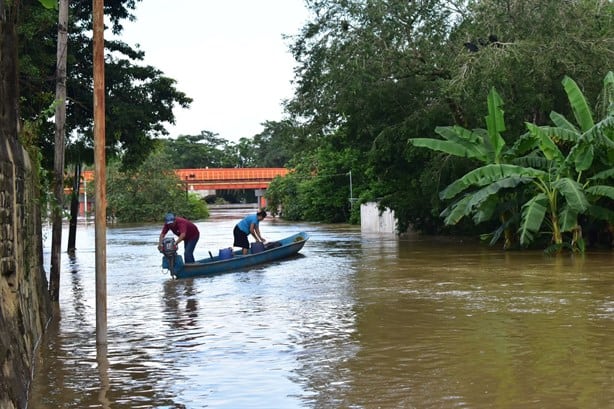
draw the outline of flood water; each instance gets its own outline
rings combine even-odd
[[[268,217],[260,226],[267,240],[275,240],[303,230],[312,236],[298,257],[253,269],[209,277],[174,280],[161,267],[161,257],[156,248],[161,225],[110,227],[107,232],[108,346],[96,349],[94,225],[79,225],[76,256],[64,254],[58,319],[51,322],[37,360],[28,408],[37,409],[76,408],[267,408],[614,408],[614,253],[606,251],[580,256],[545,257],[541,252],[506,252],[458,241],[362,234],[357,226],[289,223]],[[197,223],[202,233],[194,256],[202,258],[232,244],[232,228],[243,212],[212,211],[212,218]]]

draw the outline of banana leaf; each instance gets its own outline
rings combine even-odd
[[[592,182],[597,181],[602,181],[612,179],[614,179],[614,168],[612,168],[600,172],[594,175],[588,179],[588,180]]]
[[[558,218],[561,232],[569,232],[573,230],[578,224],[578,212],[574,210],[567,206],[564,206],[559,213]]]
[[[465,142],[472,145],[480,144],[482,141],[480,137],[472,131],[457,125],[452,126],[439,126],[435,128],[435,132],[440,135],[445,139],[454,142],[460,143]]]
[[[600,105],[602,106],[602,113],[601,117],[605,117],[609,115],[614,115],[614,72],[610,71],[606,75],[603,82],[603,90],[601,94],[601,101]]]
[[[458,223],[462,218],[469,214],[467,208],[468,203],[471,199],[471,195],[466,195],[458,201],[444,210],[441,215],[447,214],[444,220],[446,225],[454,225]]]
[[[433,150],[460,157],[473,158],[481,160],[483,156],[475,149],[471,149],[457,143],[449,141],[429,138],[415,138],[408,140],[412,145],[418,147],[424,147]]]
[[[550,118],[557,128],[572,132],[575,134],[579,134],[582,132],[578,128],[565,117],[563,115],[553,111],[550,114]]]
[[[451,199],[461,192],[472,186],[481,187],[495,182],[505,178],[513,177],[544,178],[548,175],[545,171],[508,164],[491,164],[473,170],[469,172],[462,177],[458,179],[444,189],[440,194],[441,200]]]
[[[553,128],[547,127],[540,127],[533,124],[527,123],[526,125],[530,132],[538,139],[539,143],[539,147],[542,152],[547,159],[555,161],[560,164],[564,163],[565,157],[551,138],[553,135],[547,131]]]
[[[569,159],[572,160],[576,171],[581,172],[588,170],[592,165],[594,158],[594,148],[592,144],[581,143],[573,147],[568,156]]]
[[[579,183],[569,178],[562,178],[552,183],[552,187],[558,190],[563,196],[565,198],[566,204],[569,208],[579,213],[585,212],[588,207],[588,203],[582,187]]]
[[[614,211],[597,205],[590,205],[586,213],[596,219],[600,220],[604,220],[610,223],[614,223]]]
[[[493,219],[498,206],[498,202],[495,197],[491,196],[477,208],[474,211],[473,220],[476,225]]]
[[[526,133],[520,136],[513,145],[512,147],[505,152],[505,156],[508,156],[512,158],[516,158],[526,154],[537,149],[539,145],[537,139],[530,132],[526,132]]]
[[[582,92],[575,81],[569,77],[566,76],[562,81],[563,86],[566,92],[577,123],[582,131],[585,132],[594,126],[593,117],[589,106]]]
[[[500,162],[501,153],[505,145],[505,141],[500,134],[506,130],[504,119],[504,112],[502,108],[503,102],[500,96],[497,92],[494,87],[492,87],[487,98],[488,110],[488,114],[485,118],[490,144],[493,151],[493,154],[491,162],[498,163]]]
[[[478,207],[491,196],[497,194],[501,189],[512,188],[524,183],[528,183],[532,181],[533,178],[514,176],[501,179],[496,181],[473,193],[469,202],[468,205],[470,211],[474,208]]]
[[[522,208],[522,217],[520,226],[518,231],[520,244],[526,246],[532,242],[539,231],[544,220],[547,208],[547,199],[545,194],[540,193],[524,204]]]
[[[554,141],[558,141],[559,140],[574,143],[578,143],[581,137],[582,133],[580,132],[560,127],[542,126],[537,126],[533,124],[527,124],[527,128],[530,125],[539,129],[539,133],[536,133],[535,136],[546,136],[550,139]]]
[[[521,157],[515,158],[511,163],[515,165],[523,167],[527,167],[537,169],[548,169],[552,167],[552,161],[548,160],[542,156],[530,155]]]
[[[614,200],[614,187],[612,186],[602,185],[598,185],[596,186],[592,186],[585,189],[585,192],[591,195],[597,196],[604,197]]]
[[[502,189],[513,188],[522,183],[532,182],[532,178],[520,177],[511,177],[499,180],[492,183],[477,191],[467,195],[442,211],[440,216],[445,218],[444,220],[447,225],[455,225],[464,217],[474,213],[473,222],[477,224],[491,219],[496,209],[498,202],[497,200],[492,200]]]

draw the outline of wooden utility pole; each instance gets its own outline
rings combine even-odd
[[[93,92],[94,120],[94,138],[95,178],[95,254],[96,298],[96,341],[98,345],[107,344],[107,302],[106,273],[106,173],[105,140],[105,92],[104,69],[104,0],[93,0],[93,70],[94,88]]]
[[[68,0],[59,0],[58,32],[57,49],[56,82],[55,132],[54,159],[54,196],[55,200],[52,213],[53,217],[52,232],[51,261],[50,280],[49,289],[51,300],[55,302],[59,301],[61,261],[62,219],[64,199],[64,165],[65,143],[66,101],[66,73],[67,51],[68,5]]]

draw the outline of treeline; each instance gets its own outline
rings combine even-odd
[[[352,172],[352,195],[361,201],[376,200],[395,211],[401,232],[410,227],[426,233],[483,235],[490,243],[510,248],[528,245],[583,248],[580,228],[603,233],[614,220],[608,210],[614,208],[612,168],[613,150],[612,86],[608,85],[607,73],[614,65],[614,3],[606,1],[590,0],[561,2],[556,0],[484,0],[472,2],[430,1],[425,2],[326,0],[309,4],[313,17],[292,40],[292,50],[296,59],[296,95],[286,104],[289,116],[303,120],[300,134],[307,141],[289,164],[296,173],[272,186],[268,193],[290,218],[328,221],[353,220],[348,178],[341,176]],[[522,166],[536,171],[516,187],[500,173],[496,175],[505,186],[492,187],[484,178],[453,192],[454,181],[470,179],[485,162],[499,165],[523,160]],[[449,142],[451,132],[465,151],[453,152],[437,147]],[[411,142],[419,138],[435,139],[428,150]],[[483,152],[483,157],[466,153],[472,148]],[[499,156],[511,153],[511,148],[518,148],[515,158]],[[486,99],[493,88],[501,98]],[[478,197],[479,188],[493,190]],[[572,82],[578,86],[574,92],[569,89]]]
[[[613,165],[611,91],[603,81],[614,65],[614,3],[603,0],[484,0],[469,2],[434,0],[411,2],[404,0],[325,0],[306,3],[311,17],[288,41],[295,60],[295,95],[285,103],[286,120],[265,122],[262,134],[241,138],[237,144],[221,140],[210,130],[165,141],[164,122],[173,123],[172,105],[189,106],[190,97],[175,89],[175,82],[152,67],[138,66],[144,54],[119,41],[108,41],[107,71],[108,95],[107,129],[109,161],[116,161],[119,171],[129,169],[133,172],[154,156],[161,167],[233,167],[286,166],[294,171],[288,177],[274,181],[267,193],[271,208],[289,219],[334,222],[358,221],[357,203],[374,200],[395,211],[401,232],[410,228],[429,234],[483,234],[491,243],[509,248],[528,245],[581,247],[579,226],[603,233],[612,222],[611,214],[596,209],[612,209],[612,176],[599,171]],[[53,101],[49,78],[53,77],[55,15],[41,8],[30,7],[20,27],[22,66],[22,115],[35,127],[43,158],[49,158],[53,133],[50,120],[36,121]],[[69,44],[69,159],[86,162],[91,159],[91,43],[87,36],[91,1],[72,1]],[[575,183],[561,188],[540,190],[548,198],[533,201],[546,209],[539,225],[525,203],[540,194],[539,180],[510,183],[466,207],[477,190],[467,189],[451,195],[448,187],[485,165],[484,157],[439,148],[452,140],[465,148],[504,155],[494,165],[510,164],[505,153],[524,141],[532,141],[516,159],[527,156],[534,162],[522,165]],[[114,32],[121,33],[121,21],[129,16],[135,2],[119,0],[104,2]],[[588,141],[588,113],[601,137]],[[574,185],[586,200],[570,201],[569,186]],[[571,80],[585,103],[569,98]],[[564,225],[560,224],[561,209],[571,205]],[[522,230],[521,221],[532,220],[531,228]],[[490,123],[504,117],[504,129]],[[511,204],[508,213],[496,207],[503,203]],[[414,143],[419,139],[438,140],[421,145]],[[592,185],[602,186],[598,192],[585,190]],[[494,89],[499,98],[489,97]]]

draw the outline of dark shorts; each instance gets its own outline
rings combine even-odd
[[[250,246],[248,238],[248,235],[241,230],[238,226],[235,226],[233,231],[234,241],[233,246],[235,247],[239,247],[245,249],[249,249]]]

